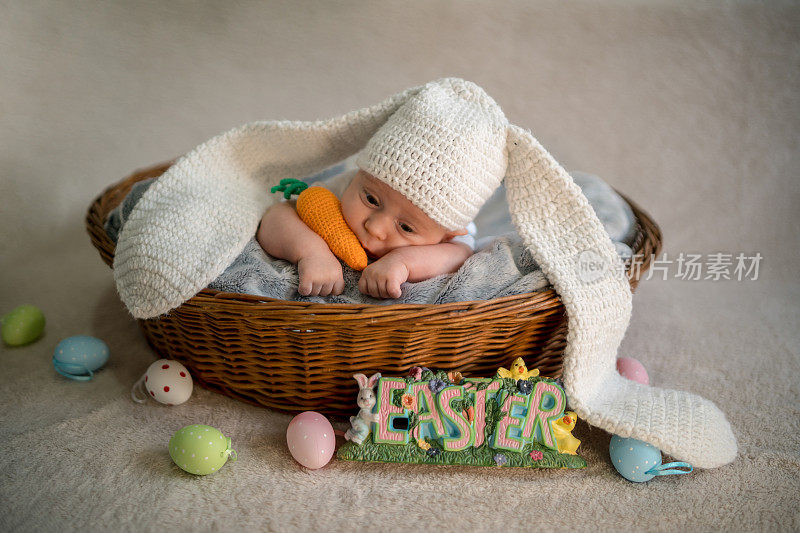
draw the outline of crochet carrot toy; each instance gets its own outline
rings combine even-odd
[[[280,184],[271,188],[272,193],[282,191],[287,200],[293,195],[298,195],[297,199],[296,208],[298,215],[308,227],[321,236],[335,255],[353,269],[360,271],[366,268],[368,262],[366,253],[356,236],[347,224],[342,213],[340,201],[330,190],[317,186],[309,188],[307,184],[299,180],[288,178],[280,181]]]

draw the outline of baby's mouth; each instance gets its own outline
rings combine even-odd
[[[356,235],[358,239],[360,244],[370,259],[378,259],[380,256],[371,251],[369,247],[367,247],[362,239]]]
[[[364,247],[364,249],[369,259],[377,259],[381,257],[370,250],[368,248]]]

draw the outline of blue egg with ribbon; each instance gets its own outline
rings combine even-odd
[[[612,463],[618,472],[626,479],[633,482],[646,482],[658,476],[677,474],[685,474],[690,472],[694,469],[690,464],[683,462],[674,462],[662,465],[661,451],[651,444],[631,438],[624,438],[613,434],[610,442],[609,451]]]
[[[92,336],[79,335],[64,339],[55,347],[52,361],[55,369],[61,375],[74,380],[87,381],[93,377],[94,372],[103,366],[108,360],[110,352],[105,342]]]

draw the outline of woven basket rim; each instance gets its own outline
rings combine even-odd
[[[456,318],[466,312],[480,310],[485,313],[487,307],[501,307],[506,314],[510,311],[509,304],[523,300],[528,306],[532,301],[540,300],[543,305],[539,310],[551,308],[556,312],[561,306],[560,297],[551,284],[541,290],[485,300],[474,300],[432,304],[373,304],[325,303],[285,300],[243,293],[227,292],[206,287],[181,305],[222,306],[230,304],[233,310],[257,310],[261,308],[273,312],[279,307],[283,311],[298,311],[305,315],[314,315],[315,321],[327,321],[324,317],[331,315],[330,319],[340,321],[349,316],[357,320],[371,319],[371,323],[402,322],[414,318],[434,319],[431,315],[450,313],[454,316],[443,319]],[[97,248],[105,262],[112,268],[115,244],[106,234],[104,227],[107,216],[125,197],[135,182],[163,174],[176,160],[172,160],[136,170],[125,178],[106,187],[94,200],[87,211],[85,222],[93,244]],[[646,271],[652,258],[661,251],[661,232],[657,225],[648,214],[626,196],[616,191],[631,208],[638,224],[639,236],[645,235],[641,246],[633,250],[635,257],[640,250],[650,247],[652,252],[644,255],[640,272]],[[629,275],[632,291],[637,287],[640,276]]]

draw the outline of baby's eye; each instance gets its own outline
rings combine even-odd
[[[371,194],[367,192],[365,192],[365,198],[368,203],[375,206],[378,206],[379,204],[378,200]]]
[[[408,225],[409,224],[403,223],[401,222],[399,225],[402,231],[410,234],[414,232],[413,228]]]

